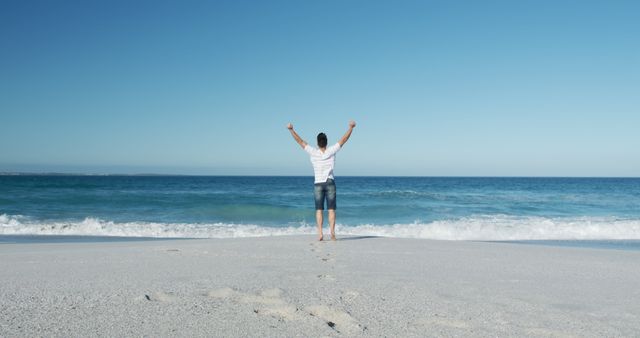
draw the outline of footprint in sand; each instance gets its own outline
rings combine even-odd
[[[309,244],[311,247],[310,251],[315,252],[322,251],[322,243],[320,242],[314,242]]]
[[[236,291],[231,288],[227,287],[219,289],[213,290],[212,290],[207,293],[207,296],[214,298],[216,298],[225,299],[230,298],[237,294],[237,291]]]
[[[330,254],[328,254],[324,257],[318,257],[321,261],[326,262],[335,262],[335,258],[332,258],[334,257]]]
[[[308,306],[304,309],[312,316],[317,317],[325,321],[328,326],[339,333],[352,334],[360,333],[366,330],[366,327],[360,324],[348,313],[338,309],[323,305]]]
[[[145,294],[142,298],[148,301],[163,302],[170,302],[174,301],[178,298],[177,297],[174,293],[170,292],[156,292],[154,293]]]
[[[468,323],[462,320],[451,318],[441,315],[435,314],[433,317],[420,319],[412,323],[417,326],[430,327],[430,328],[437,327],[447,330],[467,330],[470,326]]]
[[[355,300],[360,294],[359,292],[351,290],[346,290],[348,291],[344,291],[340,298],[341,299],[347,302],[351,302]]]
[[[207,292],[209,297],[227,300],[237,303],[248,304],[252,306],[254,314],[265,315],[277,318],[280,320],[295,320],[300,318],[299,308],[283,299],[282,297],[283,291],[277,288],[269,289],[264,290],[257,294],[243,292],[229,288],[223,288]]]
[[[310,243],[311,248],[310,251],[316,254],[316,258],[317,258],[323,262],[334,262],[335,260],[334,255],[331,253],[324,253],[324,252],[323,248],[322,250],[323,244],[319,243]]]
[[[367,328],[354,319],[348,312],[335,308],[323,305],[317,305],[306,307],[302,310],[294,304],[285,300],[282,296],[284,292],[283,290],[276,288],[264,290],[256,294],[248,292],[244,292],[227,287],[219,289],[212,290],[207,293],[208,297],[229,301],[239,304],[249,304],[255,314],[270,316],[282,320],[292,321],[297,320],[303,320],[309,316],[317,318],[321,320],[333,330],[339,333],[350,334],[355,334],[364,332]],[[360,294],[355,291],[346,291],[344,297],[354,299]],[[332,278],[332,276],[326,275],[318,275],[318,278]]]
[[[331,281],[335,281],[337,279],[333,276],[328,274],[320,274],[316,276],[318,277],[316,278],[323,280]]]

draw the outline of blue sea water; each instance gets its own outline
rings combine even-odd
[[[312,177],[170,176],[88,176],[0,175],[0,235],[46,235],[211,238],[307,234],[314,233],[313,182]],[[345,234],[456,240],[513,241],[577,241],[623,241],[632,247],[640,237],[640,178],[491,178],[469,177],[337,177],[338,201],[338,233]]]

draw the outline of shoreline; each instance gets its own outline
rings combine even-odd
[[[58,243],[80,243],[125,242],[166,241],[180,240],[235,239],[256,239],[274,237],[305,237],[309,235],[291,234],[270,235],[266,236],[215,238],[179,237],[152,237],[80,235],[49,235],[15,234],[8,235],[0,234],[0,245],[7,244],[35,244]],[[542,240],[450,240],[394,237],[370,235],[356,235],[348,234],[343,236],[339,236],[339,239],[349,239],[361,237],[401,239],[410,239],[432,241],[455,242],[471,242],[505,244],[526,245],[535,245],[556,247],[619,250],[640,251],[640,240],[636,239],[564,239]]]
[[[312,236],[284,236],[278,237],[73,243],[0,244],[0,292],[2,296],[0,315],[0,336],[297,336],[631,336],[640,331],[639,270],[640,252],[483,242],[444,241],[374,237],[345,237],[338,241],[315,242]]]

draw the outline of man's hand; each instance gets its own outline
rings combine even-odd
[[[351,128],[355,128],[356,126],[356,122],[352,120],[349,122],[349,127]]]
[[[293,129],[293,125],[290,123],[287,124],[287,129],[292,130]]]

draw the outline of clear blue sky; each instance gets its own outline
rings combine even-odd
[[[336,175],[640,176],[640,1],[79,1],[46,1],[0,1],[0,171],[38,171],[205,174],[313,175],[307,156],[292,140],[284,125],[291,121],[304,139],[314,143],[315,134],[323,130],[333,142],[345,132],[349,118],[358,121],[358,128],[337,158]]]

